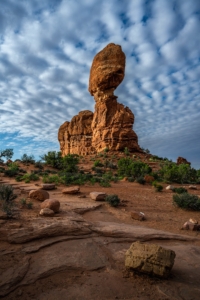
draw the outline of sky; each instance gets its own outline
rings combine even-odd
[[[118,102],[122,103],[131,109],[135,116],[134,130],[138,136],[140,146],[149,149],[152,154],[169,158],[175,161],[178,156],[184,157],[191,162],[193,167],[200,169],[200,0],[68,0],[0,0],[0,149],[14,148],[14,159],[19,158],[25,153],[39,159],[39,156],[50,151],[60,151],[57,136],[59,126],[67,120],[68,121],[81,110],[89,110],[94,111],[94,99],[90,95],[88,91],[89,72],[94,56],[110,42],[121,45],[126,57],[125,78],[115,92],[118,97]]]

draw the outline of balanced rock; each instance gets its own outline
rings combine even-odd
[[[80,187],[78,186],[74,186],[72,187],[64,188],[62,191],[63,194],[76,194],[80,192]]]
[[[107,195],[106,193],[102,192],[91,192],[90,195],[91,199],[97,201],[105,201],[105,199]]]
[[[176,255],[173,250],[166,249],[162,247],[155,244],[147,244],[139,242],[134,242],[127,251],[125,255],[125,267],[128,269],[134,270],[138,272],[145,273],[150,275],[154,275],[162,277],[168,277],[172,268],[174,264],[174,260]]]
[[[42,208],[40,209],[47,208],[48,208],[52,210],[56,213],[57,212],[59,212],[60,204],[61,203],[57,200],[53,199],[49,199],[45,200],[44,202],[42,202],[40,207]]]
[[[67,155],[68,153],[72,153],[82,155],[100,152],[106,148],[113,150],[123,150],[126,146],[131,151],[142,151],[138,144],[138,139],[136,134],[133,130],[134,116],[131,110],[123,105],[117,102],[117,98],[114,94],[114,91],[123,80],[125,71],[125,55],[120,46],[112,43],[107,45],[104,49],[97,54],[94,58],[90,72],[89,87],[89,93],[93,96],[96,103],[94,114],[89,111],[82,111],[76,116],[72,118],[71,122],[66,122],[60,126],[58,133],[58,138],[62,155]]]
[[[48,208],[43,208],[42,210],[41,208],[39,215],[41,216],[50,217],[54,216],[54,211]]]
[[[55,184],[50,183],[52,184],[48,183],[47,184],[43,184],[41,185],[41,189],[46,190],[52,190],[56,188]]]
[[[47,199],[49,199],[49,193],[47,191],[40,189],[36,189],[38,190],[33,190],[29,192],[29,196],[32,200],[33,199],[40,201],[43,201]]]

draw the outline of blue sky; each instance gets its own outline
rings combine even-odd
[[[200,0],[152,0],[148,1],[138,0],[36,0],[0,0],[0,149],[13,148],[15,153],[15,158],[20,158],[23,153],[33,154],[36,158],[50,150],[59,150],[57,134],[60,125],[71,118],[81,110],[94,110],[94,101],[88,91],[89,72],[94,55],[111,42],[121,45],[126,55],[126,70],[125,79],[115,92],[118,97],[118,101],[130,107],[135,116],[134,130],[138,134],[140,146],[149,149],[152,154],[170,158],[175,161],[178,156],[186,157],[191,162],[193,167],[200,168],[200,13]]]

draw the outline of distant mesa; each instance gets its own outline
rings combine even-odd
[[[125,65],[125,55],[121,48],[121,46],[110,43],[94,57],[90,72],[89,85],[89,93],[93,96],[96,103],[94,113],[88,110],[82,111],[77,115],[72,118],[71,122],[67,121],[59,127],[58,138],[62,155],[73,154],[85,155],[97,153],[102,151],[106,148],[113,151],[123,150],[126,146],[130,152],[142,152],[142,151],[138,144],[138,137],[132,128],[134,123],[134,116],[131,110],[123,105],[117,102],[117,96],[114,95],[114,91],[123,80],[124,79]]]

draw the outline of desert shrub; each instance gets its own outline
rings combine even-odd
[[[139,177],[146,175],[144,174],[149,174],[152,170],[148,165],[142,162],[138,161],[134,161],[130,158],[123,158],[118,161],[118,172],[119,176],[133,177],[135,179]]]
[[[124,149],[124,154],[127,156],[131,155],[130,154],[129,150],[126,146]]]
[[[49,151],[48,153],[43,155],[44,156],[41,156],[42,161],[43,161],[48,165],[55,168],[60,169],[62,169],[62,154],[59,150],[59,152],[53,151]]]
[[[42,181],[45,183],[56,183],[54,184],[58,185],[63,182],[62,178],[57,175],[46,175],[48,176],[43,176]]]
[[[15,178],[15,179],[17,182],[21,182],[23,179],[21,175],[17,175]]]
[[[111,186],[109,181],[106,179],[102,179],[99,183],[100,186],[105,187],[110,187]]]
[[[10,163],[8,166],[8,170],[6,170],[5,169],[4,174],[9,177],[13,177],[17,175],[19,171],[19,168],[17,163],[13,162],[14,163]]]
[[[140,184],[145,184],[145,180],[143,176],[138,177],[136,178],[136,182]],[[133,177],[132,176],[132,178],[133,178]]]
[[[106,154],[109,150],[110,149],[106,147],[104,150],[104,151]]]
[[[152,183],[152,187],[153,185],[156,192],[161,192],[163,190],[163,186],[159,184],[158,183],[157,181],[153,181]]]
[[[162,167],[159,172],[162,178],[168,182],[175,182],[183,184],[183,183],[187,183],[196,182],[197,180],[197,171],[194,169],[189,166],[191,165],[186,164],[182,164],[178,165],[172,162],[166,162]]]
[[[22,179],[23,180],[27,183],[31,182],[29,181],[34,181],[39,180],[40,177],[36,174],[32,173],[27,173],[25,174],[21,177]]]
[[[23,154],[21,158],[21,162],[25,164],[31,164],[35,163],[35,160],[33,155],[31,155]]]
[[[196,195],[194,195],[186,193],[181,193],[183,194],[177,194],[173,195],[173,203],[179,207],[184,209],[188,209],[198,211],[200,210],[200,198]]]
[[[33,205],[33,203],[32,202],[28,202],[27,205],[27,209],[32,209]]]
[[[7,160],[11,159],[14,153],[13,154],[13,149],[7,149],[3,150],[0,150],[0,163],[3,163],[3,159],[1,158],[5,158]]]
[[[187,189],[183,188],[184,187],[180,187],[178,188],[174,188],[173,191],[174,192],[178,194],[187,193]]]
[[[35,161],[35,167],[41,170],[45,169],[44,168],[44,167],[41,161],[37,161],[36,163]]]
[[[127,178],[129,182],[134,182],[136,180],[132,177],[129,177]]]
[[[5,169],[4,167],[0,167],[0,173],[4,173]]]
[[[14,193],[13,187],[10,185],[0,185],[0,199],[2,202],[2,207],[3,209],[6,213],[8,217],[11,217],[13,213],[13,207],[14,205],[13,200],[17,197]]]
[[[105,165],[103,164],[102,164],[100,160],[96,160],[95,162],[94,160],[94,167],[103,167]]]
[[[109,194],[111,195],[107,195],[105,201],[108,202],[111,206],[116,207],[119,205],[120,201],[119,197],[115,194]]]
[[[69,154],[65,156],[62,159],[62,169],[66,171],[67,172],[69,172],[74,173],[78,171],[78,167],[77,166],[79,162],[79,156],[76,154]]]

